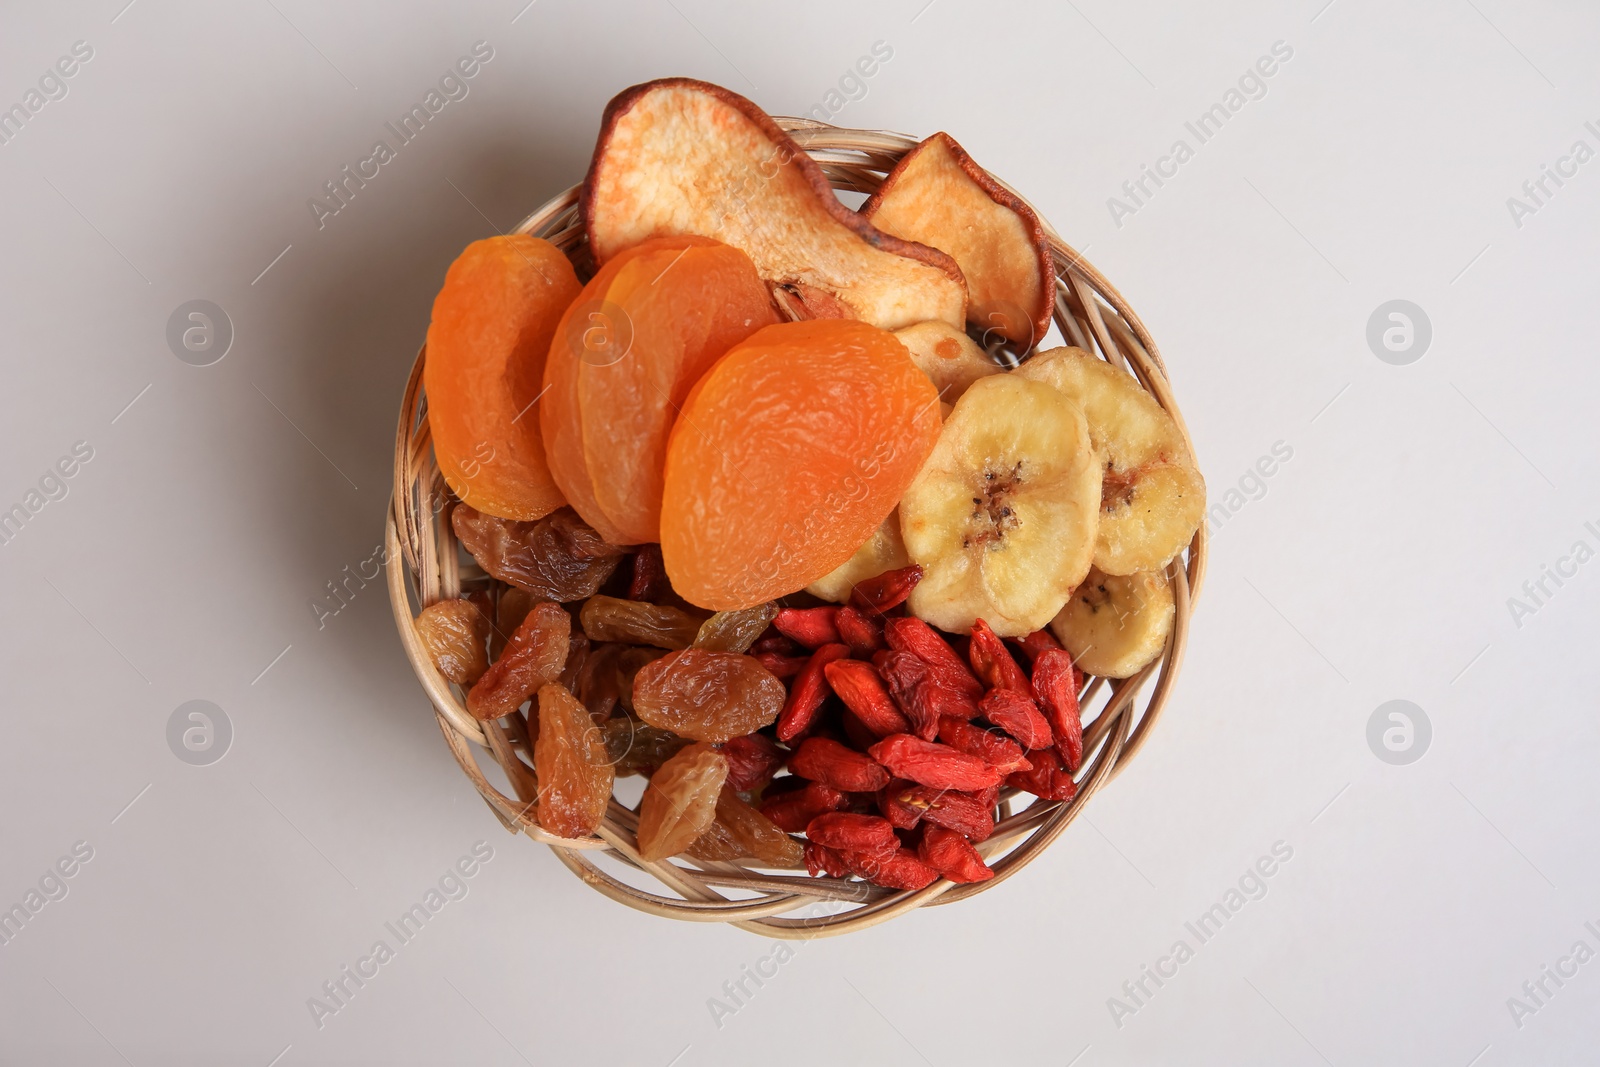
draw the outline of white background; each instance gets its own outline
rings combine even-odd
[[[95,55],[0,154],[0,508],[18,502],[78,440],[95,456],[0,554],[4,731],[0,738],[0,906],[10,907],[78,840],[95,855],[0,954],[0,1060],[7,1064],[934,1064],[1547,1064],[1591,1062],[1600,1016],[1600,962],[1591,961],[1518,1021],[1506,1002],[1600,923],[1595,704],[1600,563],[1589,563],[1517,627],[1506,601],[1598,526],[1594,250],[1600,231],[1600,162],[1590,162],[1517,227],[1506,202],[1600,120],[1600,12],[1583,2],[1231,0],[1224,15],[1181,3],[635,3],[485,0],[449,4],[154,0],[19,4],[0,14],[0,106],[15,102],[78,39]],[[1281,440],[1294,454],[1220,529],[1180,686],[1147,749],[1025,873],[971,901],[802,948],[719,1028],[707,1002],[772,948],[748,933],[639,915],[585,888],[538,845],[504,834],[455,765],[400,651],[384,591],[374,584],[321,628],[309,603],[380,544],[397,405],[437,287],[453,254],[582,178],[604,101],[630,83],[676,73],[718,81],[782,115],[812,109],[877,40],[894,53],[834,122],[953,136],[1022,191],[1123,290],[1163,348],[1215,502]],[[320,230],[306,204],[480,39],[495,52],[469,89]],[[319,1030],[306,1002],[480,839],[495,856],[427,928]],[[1279,40],[1294,56],[1137,213],[1115,225],[1106,203]],[[1294,857],[1120,1027],[1108,1004],[1280,840]],[[202,369],[178,361],[164,341],[167,316],[195,297],[220,303],[237,333],[226,359]],[[167,749],[167,717],[192,698],[225,708],[236,735],[220,763],[190,767]],[[1426,356],[1405,367],[1380,362],[1364,340],[1369,314],[1396,297],[1421,305],[1434,328]],[[1434,739],[1420,762],[1391,767],[1368,750],[1366,724],[1378,704],[1400,697],[1425,709]]]

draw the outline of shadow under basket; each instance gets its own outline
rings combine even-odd
[[[915,909],[965,900],[1016,874],[1060,835],[1090,798],[1138,751],[1167,700],[1185,648],[1192,608],[1204,575],[1207,552],[1204,523],[1189,546],[1168,567],[1177,612],[1163,654],[1135,676],[1122,680],[1089,678],[1082,697],[1085,748],[1073,800],[1044,801],[1008,788],[1001,793],[993,836],[976,846],[996,875],[983,883],[957,884],[941,879],[918,891],[891,890],[853,879],[810,878],[802,871],[763,869],[756,860],[702,861],[683,856],[653,863],[641,859],[636,846],[637,815],[614,796],[596,837],[563,839],[543,831],[533,815],[532,743],[520,714],[482,724],[466,711],[464,693],[439,674],[424,648],[414,619],[421,607],[484,584],[484,575],[461,557],[447,517],[456,499],[445,484],[433,455],[423,383],[424,349],[416,358],[401,408],[396,446],[392,505],[386,527],[387,581],[399,633],[412,667],[435,707],[438,724],[454,757],[506,829],[545,844],[584,882],[613,899],[648,913],[688,921],[730,923],[768,937],[802,939],[860,930]],[[1130,370],[1189,438],[1155,344],[1120,294],[1045,223],[1056,275],[1054,321],[1065,341]],[[895,133],[843,129],[805,120],[775,120],[818,163],[837,190],[870,193],[917,140]],[[580,187],[573,187],[540,208],[515,229],[548,239],[580,263],[586,258],[586,238],[578,210]]]

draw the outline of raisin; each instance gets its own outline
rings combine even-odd
[[[636,676],[632,696],[636,714],[644,721],[693,740],[719,742],[751,733],[773,722],[783,708],[786,696],[785,687],[752,657],[734,653],[690,649],[666,655],[642,668]]]
[[[722,750],[730,765],[728,783],[734,790],[747,791],[759,789],[767,784],[783,761],[785,754],[774,741],[759,732],[733,738],[723,744]]]
[[[475,605],[464,599],[440,600],[423,609],[416,620],[419,636],[432,661],[441,674],[451,682],[465,686],[476,682],[489,668],[485,644],[490,630],[487,620]]]
[[[918,847],[918,857],[944,877],[953,882],[964,883],[983,881],[994,878],[994,872],[984,862],[981,856],[968,840],[956,831],[935,825],[926,827]]]
[[[808,781],[800,788],[767,795],[760,806],[762,813],[787,832],[794,833],[803,832],[816,816],[846,807],[848,799],[843,793],[822,783]],[[796,778],[783,778],[774,783],[796,781]]]
[[[874,651],[885,648],[883,620],[853,606],[846,606],[838,610],[835,622],[842,641],[849,646],[855,655],[870,656]]]
[[[764,814],[743,800],[730,785],[724,785],[716,804],[716,823],[726,827],[745,853],[775,867],[792,868],[800,866],[804,862],[803,846]]]
[[[888,852],[897,849],[900,843],[893,826],[880,816],[842,812],[831,812],[815,816],[806,827],[807,838],[820,844],[843,851],[868,852]]]
[[[1049,724],[1030,696],[1012,689],[994,689],[979,702],[980,713],[995,725],[1003,729],[1027,749],[1031,750],[1046,747],[1053,741]]]
[[[875,668],[870,664],[854,660],[842,659],[825,665],[824,673],[829,685],[861,723],[879,738],[894,733],[911,732],[910,723],[895,705]]]
[[[650,775],[668,759],[690,743],[685,739],[626,716],[609,719],[600,728],[608,759],[614,766],[616,774],[623,776],[639,774]]]
[[[766,630],[779,611],[776,602],[768,602],[741,610],[717,612],[701,625],[691,647],[716,651],[745,653]]]
[[[780,741],[789,742],[804,733],[813,725],[827,695],[828,688],[824,672],[829,663],[848,657],[850,649],[841,643],[830,643],[817,648],[804,668],[800,671],[788,693],[778,721],[777,736]]]
[[[744,848],[735,838],[728,826],[719,818],[714,818],[712,823],[683,853],[695,859],[706,861],[727,861],[742,857],[748,854]]]
[[[728,765],[724,756],[712,746],[703,743],[689,746],[668,759],[651,778],[640,803],[637,836],[640,855],[647,861],[660,860],[684,851],[703,833],[715,818],[717,800],[727,775]]]
[[[568,657],[571,619],[566,611],[557,604],[546,601],[535,605],[510,638],[503,654],[470,690],[467,699],[468,710],[479,720],[496,719],[513,712],[542,686],[558,680],[562,674]]]
[[[498,660],[510,637],[521,624],[538,599],[526,590],[511,586],[503,589],[496,608],[494,629],[490,639],[490,660]]]
[[[808,737],[790,757],[789,764],[792,773],[827,784],[845,792],[873,792],[887,785],[890,777],[886,770],[869,757],[853,750],[838,742],[824,737]]]
[[[1029,680],[1002,641],[981,617],[973,623],[969,648],[969,658],[976,674],[990,688],[1012,689],[1031,696],[1032,689]]]
[[[534,762],[540,788],[536,817],[541,826],[557,836],[572,838],[588,836],[598,828],[605,815],[615,775],[601,738],[587,710],[560,684],[546,684],[538,690],[539,727],[534,749]]]
[[[804,609],[785,608],[779,611],[772,624],[779,632],[807,648],[815,650],[823,645],[842,642],[836,623],[838,608],[832,606]]]
[[[992,765],[1003,775],[1031,769],[1032,764],[1019,744],[1000,733],[989,731],[957,717],[946,717],[940,720],[938,736],[940,740],[961,752],[980,757]]]
[[[698,619],[679,609],[601,595],[591,597],[583,604],[579,618],[585,632],[591,640],[647,644],[674,650],[687,648],[693,643],[701,625]]]
[[[1032,681],[1034,695],[1050,726],[1057,749],[1069,770],[1076,771],[1081,764],[1083,752],[1083,731],[1079,698],[1079,678],[1069,653],[1059,648],[1044,650],[1035,660]]]
[[[650,543],[642,546],[633,558],[628,593],[628,599],[658,603],[670,594],[670,584],[666,574],[659,544]]]
[[[927,742],[907,734],[897,734],[884,739],[869,750],[868,754],[894,774],[937,789],[976,790],[997,783],[1002,777],[996,769],[979,757],[959,752],[949,746]]]
[[[975,700],[983,695],[984,687],[967,665],[940,634],[921,619],[907,616],[888,619],[885,623],[885,638],[890,648],[898,652],[910,653],[923,661],[936,684],[969,695]]]
[[[1033,753],[1030,758],[1033,765],[1030,770],[1014,772],[1005,778],[1006,784],[1045,800],[1064,801],[1072,799],[1076,795],[1077,787],[1070,773],[1054,749],[1046,748]]]
[[[625,550],[606,542],[569,507],[562,508],[535,522],[514,521],[483,514],[463,503],[455,506],[451,521],[456,536],[482,568],[492,576],[534,594],[539,599],[566,603],[592,596],[617,567]]]

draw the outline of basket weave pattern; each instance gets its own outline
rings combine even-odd
[[[417,632],[415,614],[423,605],[462,595],[464,580],[458,549],[448,518],[453,499],[433,458],[423,384],[424,349],[416,358],[402,404],[395,451],[393,498],[386,531],[388,586],[406,655],[434,706],[441,731],[456,760],[507,830],[547,844],[566,866],[601,893],[643,911],[688,921],[727,922],[772,938],[805,938],[838,934],[869,926],[922,906],[962,901],[1016,873],[1059,835],[1095,793],[1138,751],[1168,698],[1186,643],[1192,606],[1203,579],[1207,550],[1203,523],[1188,549],[1168,566],[1177,612],[1164,654],[1132,678],[1118,681],[1091,678],[1082,697],[1085,754],[1074,799],[1064,802],[1043,801],[1007,788],[1002,794],[995,833],[977,847],[996,874],[986,882],[958,885],[941,879],[918,891],[892,891],[861,882],[758,869],[744,861],[642,860],[635,845],[636,814],[614,799],[596,837],[578,840],[554,837],[535,820],[532,743],[520,714],[482,724],[466,711],[464,695],[434,668]],[[1067,342],[1128,368],[1175,420],[1194,453],[1155,344],[1120,294],[1045,223],[1057,277],[1054,320]],[[776,120],[821,167],[836,189],[870,193],[917,140],[900,134],[843,129],[807,120]],[[515,231],[546,238],[580,263],[587,259],[576,186],[532,213]],[[502,784],[491,782],[484,763],[497,765]]]

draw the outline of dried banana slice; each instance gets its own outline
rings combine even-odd
[[[1129,678],[1154,660],[1162,651],[1172,627],[1176,608],[1170,582],[1163,572],[1140,572],[1129,575],[1108,575],[1094,568],[1050,625],[1053,632],[1085,673],[1108,678]]]
[[[838,603],[848,602],[855,584],[889,571],[908,566],[910,562],[902,539],[898,511],[894,511],[846,563],[807,587],[806,591],[822,599]]]

